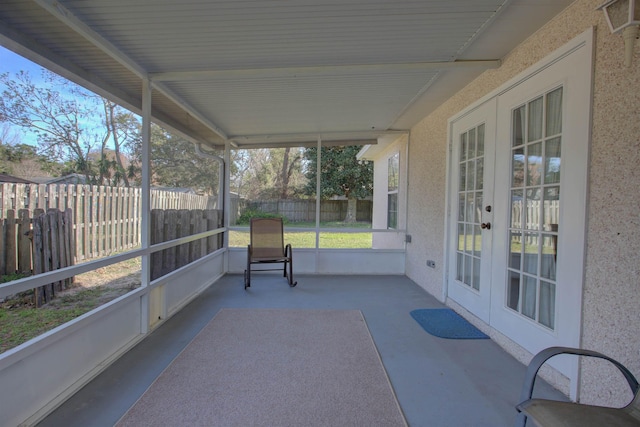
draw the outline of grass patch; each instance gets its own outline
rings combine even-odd
[[[4,352],[21,344],[68,321],[81,315],[87,311],[80,308],[53,310],[33,308],[9,309],[0,309],[0,353]]]
[[[126,261],[108,266],[76,276],[74,286],[58,294],[55,299],[39,308],[34,307],[33,291],[22,293],[0,303],[0,354],[84,314],[140,286],[140,261],[137,257]]]
[[[371,224],[361,222],[348,224],[343,222],[328,222],[321,223],[320,238],[320,248],[331,248],[335,249],[356,248],[372,248],[372,233],[368,232],[358,233],[346,233],[322,231],[322,228],[346,228],[367,229],[371,229]],[[285,244],[290,243],[295,251],[296,248],[315,248],[315,241],[316,237],[315,232],[297,232],[285,230],[284,236]],[[233,230],[229,232],[229,247],[242,247],[246,248],[250,241],[250,237],[249,230],[243,231]],[[315,223],[307,222],[288,223],[285,228],[292,230],[296,228],[315,228]]]

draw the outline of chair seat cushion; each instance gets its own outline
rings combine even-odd
[[[285,257],[257,257],[253,256],[255,257],[251,257],[251,263],[257,263],[255,262],[266,263],[268,262],[273,263],[284,262],[289,260],[289,258]]]
[[[604,426],[629,427],[640,426],[640,420],[634,418],[623,408],[614,408],[538,399],[533,399],[518,405],[518,409],[526,415],[529,421],[533,421],[536,426],[563,427],[585,427],[596,426],[600,427]]]

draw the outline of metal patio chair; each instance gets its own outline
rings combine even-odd
[[[283,222],[281,218],[252,218],[250,224],[250,244],[248,245],[247,260],[247,267],[244,273],[244,285],[245,289],[251,285],[251,277],[252,265],[257,264],[267,264],[284,263],[283,271],[284,277],[288,278],[289,287],[294,287],[298,284],[293,280],[292,257],[292,248],[290,244],[284,245],[283,228]],[[272,268],[270,269],[254,269],[254,271],[266,271],[277,270]],[[290,270],[287,273],[287,264]]]
[[[620,427],[633,426],[640,426],[640,402],[639,383],[630,371],[619,362],[603,354],[594,351],[564,347],[551,347],[540,352],[533,358],[528,366],[520,399],[521,403],[515,407],[519,413],[516,423],[516,427],[523,427],[527,425],[533,425],[526,420],[530,420],[537,427],[567,427],[616,426]],[[550,358],[560,354],[567,354],[599,358],[609,361],[621,372],[630,387],[635,398],[626,406],[621,408],[614,408],[559,401],[532,398],[535,380],[540,367]]]

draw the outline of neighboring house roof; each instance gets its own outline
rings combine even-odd
[[[32,184],[36,182],[32,181],[31,181],[21,178],[5,174],[0,174],[0,183],[15,183],[28,184]]]
[[[77,173],[73,173],[64,176],[51,178],[46,179],[43,183],[48,184],[86,184],[87,180],[85,176]]]

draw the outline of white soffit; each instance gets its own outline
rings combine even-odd
[[[408,129],[484,70],[500,66],[500,58],[568,5],[572,0],[340,0],[245,0],[183,0],[179,2],[161,2],[154,0],[3,0],[0,4],[0,42],[7,47],[139,112],[142,78],[150,78],[154,87],[153,114],[158,122],[196,141],[219,145],[232,138],[239,146],[282,145],[313,141],[323,134],[326,141],[372,141],[387,133]]]

